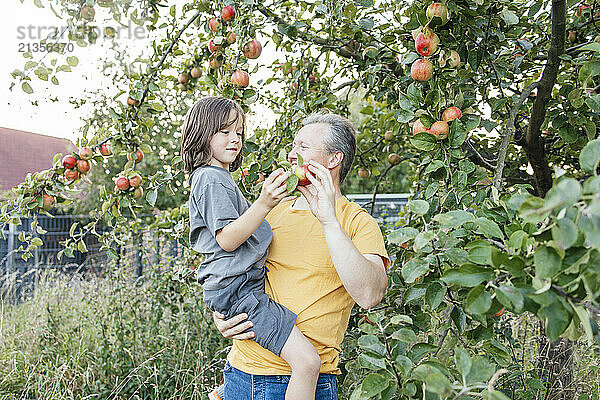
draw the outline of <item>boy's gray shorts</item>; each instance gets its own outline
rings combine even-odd
[[[225,288],[214,290],[204,290],[204,299],[209,308],[224,314],[227,319],[241,313],[248,313],[248,319],[253,322],[253,327],[248,330],[255,332],[254,339],[258,344],[279,356],[283,347],[289,336],[295,324],[297,316],[288,309],[272,300],[264,291],[265,268],[253,268],[243,275],[238,276]]]

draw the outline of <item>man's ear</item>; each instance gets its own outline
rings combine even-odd
[[[332,169],[336,167],[342,163],[343,157],[343,153],[341,152],[336,152],[332,154],[329,157],[328,166],[327,164],[328,169]]]

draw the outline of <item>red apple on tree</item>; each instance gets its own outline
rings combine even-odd
[[[142,161],[144,157],[144,155],[143,151],[139,148],[136,148],[138,149],[134,152],[129,152],[127,155],[128,160],[130,161],[135,160],[136,163],[138,163]]]
[[[219,19],[215,17],[214,17],[209,20],[209,29],[214,32],[218,31],[221,25]]]
[[[216,45],[212,40],[210,42],[209,40],[208,46],[209,52],[212,53],[218,52],[221,50],[221,46],[220,45]]]
[[[117,189],[123,191],[128,190],[130,186],[129,181],[126,177],[122,176],[119,176],[115,181],[115,185]]]
[[[422,32],[418,34],[415,40],[415,47],[417,52],[422,56],[426,57],[431,55],[435,53],[437,49],[439,42],[439,37],[432,31],[426,27]]]
[[[431,125],[430,132],[431,134],[435,135],[438,140],[443,140],[447,138],[448,136],[449,130],[449,126],[447,122],[445,121],[436,121]]]
[[[226,22],[231,20],[235,18],[236,14],[236,9],[232,6],[226,6],[221,9],[221,18]]]
[[[139,105],[139,101],[135,99],[131,98],[133,97],[128,97],[127,102],[128,105],[131,106],[137,106]]]
[[[448,108],[444,111],[442,115],[442,119],[447,122],[450,122],[458,118],[459,120],[462,116],[462,111],[457,107],[453,106]]]
[[[74,156],[69,154],[63,157],[62,162],[63,167],[67,169],[72,169],[76,166],[77,162],[77,160]]]
[[[92,158],[93,152],[91,148],[87,147],[82,147],[79,151],[79,157],[83,160],[88,160]]]
[[[86,5],[81,9],[81,17],[86,20],[89,21],[93,20],[95,15],[95,10],[93,7]]]
[[[440,19],[441,21],[440,25],[444,25],[448,22],[449,16],[449,12],[447,6],[443,4],[438,2],[433,2],[435,3],[430,4],[426,11],[426,15],[429,20],[431,20],[436,17]]]
[[[419,59],[412,63],[411,70],[411,77],[415,80],[424,82],[429,80],[432,77],[433,67],[432,63],[427,59]]]
[[[184,84],[188,83],[189,81],[189,75],[186,73],[182,73],[179,77],[178,79],[179,83]]]
[[[142,197],[143,193],[143,191],[142,187],[138,187],[134,190],[133,195],[134,199],[138,199]]]
[[[369,178],[371,173],[370,172],[369,170],[362,168],[361,167],[358,171],[358,176],[363,179]]]
[[[243,52],[246,57],[250,59],[254,59],[258,58],[261,54],[262,50],[262,46],[260,42],[257,40],[253,39],[248,42],[244,45]]]
[[[47,211],[49,211],[55,205],[56,201],[55,197],[50,195],[45,194],[44,193],[42,197],[43,199],[43,203],[42,208]]]
[[[424,132],[428,133],[429,131],[423,124],[420,119],[417,119],[413,124],[412,131],[414,136],[415,135],[418,133]]]
[[[104,156],[108,156],[112,154],[111,149],[111,147],[109,143],[104,143],[100,145],[100,150],[99,148],[100,153]]]
[[[90,169],[90,165],[89,161],[85,160],[81,159],[83,160],[78,160],[77,165],[77,169],[80,173],[81,175],[85,175]]]
[[[236,34],[232,31],[230,31],[226,37],[226,39],[227,43],[231,44],[235,43],[236,39]]]
[[[193,67],[190,72],[191,77],[195,79],[199,78],[201,75],[201,69],[198,67]]]
[[[389,130],[384,133],[384,139],[388,141],[390,141],[394,139],[394,135],[392,131],[390,130]]]
[[[67,169],[64,174],[65,178],[69,181],[71,181],[75,180],[79,178],[79,172],[75,169]]]
[[[136,175],[130,178],[129,179],[129,185],[134,188],[135,188],[139,187],[142,182],[142,177],[138,174],[136,174]]]
[[[232,74],[231,79],[231,81],[234,86],[242,88],[247,87],[249,84],[249,74],[245,71],[241,70],[237,70]]]
[[[209,67],[212,69],[216,69],[222,66],[223,64],[222,60],[220,57],[214,56],[209,62]]]
[[[388,162],[392,165],[396,165],[400,163],[401,159],[401,157],[396,153],[391,153],[388,157]]]

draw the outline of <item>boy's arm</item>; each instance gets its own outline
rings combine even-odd
[[[239,217],[218,231],[215,236],[217,242],[222,249],[228,252],[232,252],[236,249],[252,235],[263,221],[270,210],[282,201],[292,198],[287,196],[287,191],[284,183],[290,172],[283,172],[280,168],[269,175],[263,184],[260,197]]]

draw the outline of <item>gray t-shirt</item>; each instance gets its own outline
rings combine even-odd
[[[234,251],[228,252],[222,249],[216,241],[216,232],[235,220],[247,210],[251,204],[243,195],[236,185],[229,172],[223,168],[211,166],[206,166],[195,169],[189,178],[190,186],[189,214],[190,218],[190,244],[194,250],[205,255],[205,259],[198,269],[198,280],[206,290],[223,289],[235,277],[243,274],[252,268],[264,268],[268,247],[272,239],[272,231],[270,225],[264,220],[253,234]]]

